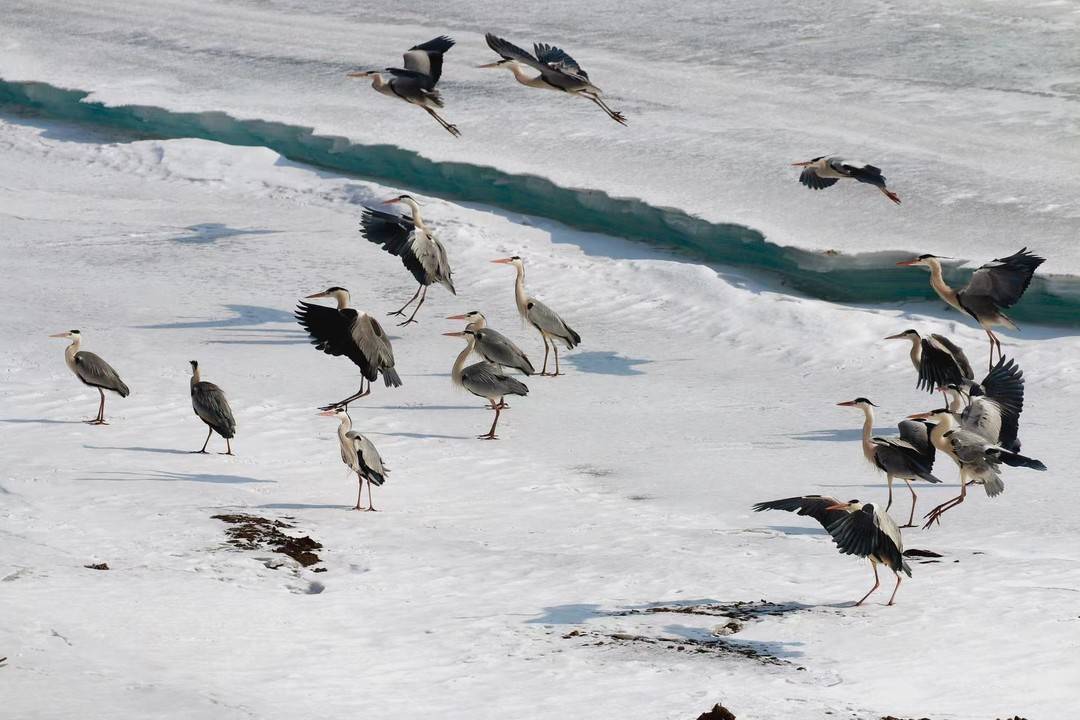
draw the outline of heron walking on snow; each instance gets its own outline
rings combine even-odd
[[[201,450],[195,452],[205,454],[210,437],[214,431],[227,440],[227,451],[223,454],[232,455],[231,440],[235,436],[236,423],[224,392],[216,384],[201,380],[198,362],[193,359],[190,363],[192,370],[192,376],[190,382],[190,391],[193,409],[197,416],[208,425],[208,435]]]
[[[1027,251],[1026,246],[1013,255],[993,260],[977,269],[967,284],[956,291],[944,282],[940,257],[925,253],[914,259],[897,263],[898,266],[924,266],[929,268],[931,275],[930,284],[939,297],[955,309],[972,316],[987,334],[991,344],[989,366],[993,368],[995,348],[1000,361],[1002,355],[1000,341],[991,328],[1000,325],[1015,330],[1020,329],[1002,311],[1017,303],[1028,287],[1035,271],[1046,260]]]
[[[869,503],[864,504],[855,499],[843,504],[830,497],[812,495],[759,503],[752,507],[757,512],[769,509],[787,511],[814,518],[829,532],[841,553],[854,555],[869,559],[874,572],[875,584],[855,605],[861,605],[880,585],[877,568],[878,564],[884,564],[896,574],[896,584],[887,605],[893,605],[901,580],[900,571],[911,577],[911,570],[903,557],[903,544],[900,530],[890,516],[879,507]]]
[[[295,314],[298,323],[305,328],[316,348],[330,355],[347,357],[361,369],[362,377],[358,393],[321,409],[327,410],[346,406],[351,402],[370,393],[370,385],[381,372],[386,387],[400,387],[402,383],[394,367],[394,358],[390,341],[375,318],[366,313],[349,307],[350,294],[345,288],[334,286],[322,292],[309,295],[306,299],[333,297],[338,307],[332,308],[300,301]],[[363,387],[366,379],[368,388]]]
[[[427,287],[437,282],[456,295],[446,251],[443,245],[431,235],[421,216],[418,203],[410,195],[402,195],[387,201],[383,204],[403,203],[410,208],[411,218],[400,215],[364,208],[361,219],[361,233],[368,241],[381,245],[384,250],[399,257],[420,285],[416,293],[401,309],[388,314],[403,316],[406,308],[419,297],[419,301],[411,316],[398,325],[403,326],[416,321],[415,316],[425,301]]]
[[[373,444],[362,434],[353,430],[351,419],[346,410],[341,407],[320,412],[319,415],[339,418],[340,423],[337,431],[342,461],[349,469],[357,474],[359,485],[357,504],[353,509],[359,511],[364,509],[361,504],[364,481],[367,480],[369,493],[369,504],[366,511],[374,511],[371,486],[382,486],[388,478],[389,469],[385,468],[381,457]]]
[[[86,351],[80,350],[81,334],[79,330],[71,330],[67,332],[54,334],[49,337],[70,339],[71,343],[65,350],[65,361],[69,368],[83,384],[97,389],[101,398],[96,418],[86,422],[96,425],[109,424],[104,420],[105,390],[115,392],[123,398],[128,396],[130,392],[128,387],[110,365],[96,354]]]
[[[900,204],[901,200],[897,194],[887,189],[886,180],[879,168],[865,163],[848,161],[834,156],[820,156],[809,161],[793,163],[793,166],[804,168],[798,180],[808,188],[815,190],[831,187],[840,179],[851,179],[874,186],[895,204]]]
[[[502,57],[500,61],[479,66],[485,68],[509,67],[518,82],[529,87],[554,90],[587,98],[601,108],[607,115],[618,123],[625,126],[628,122],[622,113],[611,110],[603,100],[601,90],[591,82],[585,70],[562,49],[543,43],[534,44],[535,56],[515,45],[488,32],[485,36],[488,46]],[[532,77],[523,69],[522,64],[541,72],[539,76]]]
[[[556,376],[560,375],[558,353],[556,339],[565,343],[568,349],[572,349],[581,342],[580,336],[571,328],[551,309],[535,298],[526,294],[524,284],[524,267],[522,259],[518,256],[491,261],[496,264],[508,264],[514,266],[517,273],[515,287],[515,301],[520,315],[541,334],[545,348],[545,357],[541,375],[548,375],[546,369],[549,353],[549,340],[555,356],[555,372],[551,375]]]
[[[484,361],[465,367],[466,360],[474,350],[476,342],[476,333],[468,329],[464,331],[443,333],[448,336],[465,337],[467,344],[455,360],[451,374],[453,383],[482,398],[487,399],[495,413],[492,425],[488,433],[478,436],[479,439],[496,440],[495,430],[504,405],[501,400],[507,395],[517,395],[524,396],[528,394],[528,387],[523,383],[504,374],[499,367],[489,362]]]
[[[440,116],[435,110],[444,106],[441,96],[435,87],[441,76],[444,54],[456,43],[448,37],[442,36],[413,47],[403,55],[405,68],[388,68],[378,71],[359,71],[347,73],[349,77],[373,77],[372,88],[385,95],[395,97],[422,108],[446,130],[456,137],[460,136],[459,130]]]

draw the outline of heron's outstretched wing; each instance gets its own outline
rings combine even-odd
[[[950,384],[960,384],[965,378],[962,368],[951,352],[947,348],[936,341],[939,336],[935,335],[928,338],[922,338],[917,387],[932,393]]]
[[[766,510],[780,510],[795,512],[799,515],[812,517],[826,528],[831,524],[848,514],[846,510],[840,509],[828,510],[827,508],[838,504],[837,500],[831,497],[816,495],[808,495],[758,503],[753,506],[754,511],[759,512]]]
[[[963,417],[965,426],[972,427],[995,443],[1015,452],[1019,451],[1020,444],[1017,440],[1019,419],[1024,407],[1024,384],[1023,373],[1014,360],[1001,358],[989,372],[980,385],[983,395],[974,395]]]
[[[974,379],[974,372],[965,352],[948,338],[940,334],[933,333],[929,336],[937,342],[952,355],[964,377],[970,379]]]
[[[1028,287],[1035,271],[1046,260],[1029,252],[1026,247],[1013,255],[993,260],[976,270],[968,284],[960,291],[960,295],[981,296],[988,298],[999,308],[1009,308],[1019,300]]]
[[[534,47],[535,55],[539,62],[567,75],[575,76],[588,82],[588,75],[572,57],[560,48],[544,43],[535,43]]]
[[[75,354],[74,362],[77,375],[85,384],[96,387],[116,392],[122,397],[127,397],[130,391],[128,387],[121,379],[118,374],[109,364],[96,354],[88,351],[80,351]]]
[[[485,33],[485,39],[489,47],[498,54],[505,60],[515,61],[523,63],[538,69],[541,64],[530,53],[508,41],[491,33]]]
[[[431,88],[440,80],[443,61],[443,54],[455,45],[455,41],[446,36],[440,36],[431,40],[413,47],[404,54],[404,64],[406,69],[429,77]]]
[[[203,381],[194,384],[191,389],[191,395],[193,408],[198,417],[219,433],[222,437],[231,438],[235,435],[236,423],[225,394],[220,387],[213,383]]]
[[[897,572],[902,570],[910,576],[910,571],[903,558],[899,531],[887,516],[883,519],[878,516],[872,504],[867,504],[833,523],[827,528],[841,553],[865,557],[873,556]],[[881,527],[882,521],[890,523],[890,527]]]
[[[928,460],[931,467],[934,461],[936,453],[935,449],[929,438],[929,432],[926,423],[910,420],[903,420],[898,425],[900,438],[910,445],[915,451]]]
[[[354,309],[348,308],[342,310],[300,301],[294,314],[298,322],[309,334],[311,343],[319,350],[333,356],[346,356],[360,368],[364,377],[370,381],[376,380],[378,374],[377,353],[373,351],[370,342],[366,348],[360,345],[354,338],[353,327],[358,324],[359,313]]]
[[[817,190],[827,188],[833,185],[838,181],[837,178],[824,178],[820,176],[811,168],[806,168],[800,173],[799,180],[804,186]]]
[[[418,283],[426,285],[432,282],[427,276],[427,270],[412,248],[415,226],[410,217],[379,211],[366,207],[362,210],[360,231],[363,237],[373,243],[380,244],[385,251],[401,258],[403,265],[411,272]]]

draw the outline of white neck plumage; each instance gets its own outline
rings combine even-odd
[[[873,408],[865,404],[859,404],[864,414],[864,422],[862,430],[862,437],[861,442],[864,455],[869,462],[874,463],[875,459],[875,447],[871,441],[874,418]]]
[[[416,228],[427,231],[426,225],[424,223],[421,214],[419,205],[411,198],[404,198],[399,201],[410,208],[412,220]]]
[[[465,363],[474,348],[476,338],[472,335],[466,335],[466,346],[457,357],[454,363],[451,374],[452,380],[456,385],[462,385],[462,375]]]
[[[926,260],[931,273],[931,286],[942,299],[957,310],[963,311],[959,304],[957,293],[944,282],[942,267],[939,261],[935,258],[930,258]]]
[[[522,317],[526,317],[527,311],[528,299],[525,291],[524,276],[524,268],[522,263],[515,264],[517,273],[515,285],[515,299],[518,310]]]
[[[337,290],[333,292],[333,296],[337,304],[337,309],[341,310],[349,307],[350,296],[347,290]]]

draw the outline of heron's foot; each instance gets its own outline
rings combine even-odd
[[[218,454],[231,456],[235,456],[235,454],[233,452],[229,451],[227,452],[219,452]]]
[[[369,509],[362,507],[359,504],[353,508],[351,509],[354,511],[365,512]]]
[[[489,433],[487,434],[480,435],[476,438],[483,440],[496,440],[499,438],[493,433]]]
[[[401,316],[403,317],[405,315],[404,308],[397,311],[388,312],[386,316]]]
[[[611,114],[612,119],[618,123],[624,126],[628,124],[625,116],[621,112],[617,111],[613,111]]]
[[[901,529],[906,528],[912,528],[917,526],[913,522],[909,522],[907,523],[899,526]]]
[[[397,326],[400,327],[406,326],[410,324],[418,324],[418,321],[410,317],[409,319],[400,323],[397,323]]]
[[[447,124],[445,127],[447,131],[455,137],[460,137],[461,134],[456,125],[451,124]]]
[[[190,451],[189,454],[210,454],[204,449],[200,449],[202,450],[194,451]]]
[[[109,423],[103,419],[95,418],[95,419],[84,421],[86,424],[93,425],[108,425]]]

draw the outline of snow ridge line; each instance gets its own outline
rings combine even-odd
[[[525,214],[545,217],[578,229],[638,241],[682,253],[693,260],[726,265],[763,274],[786,289],[831,302],[873,303],[936,299],[923,272],[897,270],[894,264],[923,250],[848,255],[813,252],[773,244],[759,231],[739,224],[708,222],[677,208],[657,207],[635,198],[613,197],[600,190],[562,187],[541,176],[508,173],[492,167],[458,162],[437,162],[396,146],[356,144],[341,136],[316,135],[312,128],[256,119],[239,119],[220,111],[177,112],[158,107],[138,105],[110,106],[86,100],[90,92],[60,88],[46,83],[0,80],[0,111],[85,123],[131,132],[139,139],[197,138],[231,145],[265,147],[291,160],[456,201],[482,203]],[[1080,276],[1036,277],[1020,305],[1009,312],[1016,320],[1080,328]],[[947,278],[959,283],[966,273],[946,271]]]

